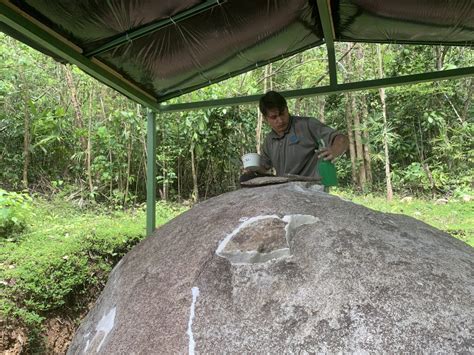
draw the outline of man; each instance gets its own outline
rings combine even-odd
[[[313,177],[319,177],[317,170],[318,159],[333,161],[347,150],[349,142],[347,137],[343,134],[313,118],[293,116],[289,114],[287,103],[284,97],[275,91],[270,91],[260,99],[259,108],[265,119],[272,129],[265,139],[262,149],[260,174],[273,167],[276,171],[276,176],[284,176],[289,174]],[[256,176],[246,173],[241,178],[242,182]]]

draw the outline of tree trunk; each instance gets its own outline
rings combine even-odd
[[[385,92],[384,88],[380,88],[379,91],[382,106],[383,126],[383,139],[385,162],[386,188],[387,192],[387,200],[390,201],[393,199],[393,193],[391,181],[391,176],[389,155],[388,142],[387,112],[385,100]],[[377,44],[378,66],[380,78],[383,78],[383,69],[381,48],[380,44]]]
[[[146,190],[147,182],[147,172],[148,166],[147,168],[148,154],[146,140],[146,136],[142,135],[141,137],[141,141],[143,148],[143,153],[144,157],[143,162],[144,160],[143,169],[143,174],[145,182],[145,188]]]
[[[361,163],[359,172],[361,185],[363,189],[372,184],[372,176],[369,145],[369,136],[368,127],[363,124],[367,121],[368,113],[366,99],[366,95],[362,93],[363,94],[358,95],[360,104],[360,109],[355,116],[358,121],[356,124],[360,129],[356,129],[356,135],[358,131],[361,141],[361,150],[358,154],[358,157]],[[359,44],[355,46],[355,51],[357,59],[356,64],[358,74],[360,79],[364,78],[365,58],[365,54],[362,45]]]
[[[443,68],[444,64],[444,60],[449,48],[448,46],[437,46],[435,47],[436,57],[436,67],[438,71],[441,71]]]
[[[24,74],[23,66],[19,64],[19,75],[21,82],[19,86],[22,94],[23,102],[23,123],[24,129],[23,152],[23,165],[22,184],[24,189],[28,189],[29,184],[28,179],[28,174],[30,162],[30,151],[31,139],[30,124],[31,120],[29,108],[29,102],[30,98],[29,87],[26,78]]]
[[[361,130],[360,117],[356,107],[355,99],[355,95],[352,95],[351,106],[351,111],[353,112],[355,144],[357,161],[358,185],[361,190],[365,190],[366,186],[366,173],[364,161],[364,155],[362,141]]]
[[[263,116],[259,109],[257,107],[258,114],[256,132],[256,151],[259,155],[261,153],[262,137],[262,130],[263,120]]]
[[[163,194],[162,199],[166,201],[168,200],[168,194],[169,186],[167,174],[167,163],[166,152],[164,148],[164,143],[163,145],[163,173],[162,171],[163,179],[163,187],[162,185],[163,190]],[[166,133],[165,126],[162,131],[162,142],[165,142],[166,137]]]
[[[207,198],[207,197],[209,190],[210,187],[213,182],[212,169],[212,158],[207,161],[205,172],[203,176],[205,180],[204,199],[205,201]]]
[[[269,90],[273,90],[273,79],[274,75],[276,78],[276,73],[273,73],[273,67],[272,63],[271,63],[267,65],[268,67],[268,74],[267,78],[268,82],[267,86]]]
[[[105,127],[107,124],[107,115],[105,105],[102,98],[103,97],[107,94],[105,92],[101,90],[101,92],[99,96],[99,100],[101,108],[101,112],[103,124]],[[113,165],[113,157],[112,148],[109,141],[108,143],[107,141],[107,146],[109,162],[111,168]],[[112,199],[113,187],[113,182],[112,173],[111,171],[111,176],[109,184],[109,197],[110,201]],[[146,179],[146,175],[145,173],[145,177]]]
[[[422,162],[422,166],[428,179],[430,183],[431,193],[432,193],[432,197],[433,199],[436,195],[436,190],[434,180],[430,169],[428,164],[426,162]]]
[[[180,149],[179,152],[177,160],[177,186],[178,202],[182,202],[182,188],[183,172],[185,169],[185,167],[183,167],[184,163],[186,160],[184,157],[182,160],[182,155]],[[178,146],[181,147],[182,145],[180,132],[182,132],[181,127],[181,121],[179,117],[175,120],[177,123],[177,132]]]
[[[92,198],[93,194],[92,174],[91,169],[91,160],[90,133],[88,128],[88,140],[83,134],[84,125],[83,121],[82,108],[79,100],[78,99],[77,90],[73,79],[73,75],[69,65],[65,65],[64,69],[66,80],[67,85],[70,92],[71,99],[73,106],[75,114],[75,119],[74,123],[75,127],[79,130],[80,134],[79,138],[82,151],[85,152],[84,160],[84,164],[86,167],[86,174],[88,181],[89,190]],[[89,99],[92,100],[92,95]]]
[[[143,155],[139,153],[137,154],[141,156],[140,157],[138,163],[136,167],[137,171],[135,173],[136,178],[135,181],[135,190],[134,195],[138,197],[138,191],[140,179],[140,175]],[[139,122],[143,122],[143,118],[141,114],[140,109],[141,105],[140,104],[136,104],[136,114],[138,121]],[[139,136],[135,137],[139,140]],[[140,123],[136,124],[139,125]]]
[[[259,155],[261,152],[261,136],[263,120],[263,116],[259,109],[257,107],[257,117],[256,136],[256,151]],[[244,155],[246,152],[244,149],[245,152]]]
[[[191,165],[192,171],[193,185],[193,189],[192,198],[195,203],[197,203],[199,199],[198,183],[197,174],[197,167],[195,157],[195,151],[194,153],[195,147],[195,143],[193,142],[192,141],[190,150],[191,156]]]
[[[354,186],[358,186],[357,161],[357,156],[355,146],[354,132],[353,125],[353,93],[349,92],[345,94],[346,103],[345,101],[345,114],[347,126],[347,133],[349,141],[349,150],[351,162],[352,182]],[[352,47],[351,43],[347,43],[348,48],[347,55],[345,58],[346,67],[347,69],[345,77],[345,81],[349,81],[349,74],[352,70],[352,58],[350,48]]]
[[[92,152],[91,132],[92,130],[92,106],[94,94],[93,93],[93,89],[91,89],[89,101],[88,130],[87,140],[86,153],[86,171],[87,175],[90,194],[92,198],[95,198],[93,194],[94,190],[92,178],[91,164],[92,156],[91,158]]]
[[[128,200],[129,187],[130,183],[131,163],[132,155],[132,134],[131,125],[127,124],[126,127],[128,126],[129,132],[129,138],[127,144],[127,164],[126,179],[126,183],[124,197],[124,203],[123,201],[124,208],[126,208]]]
[[[182,199],[181,194],[181,158],[182,157],[178,156],[177,161],[177,186],[178,202],[181,202]]]
[[[468,118],[469,111],[472,99],[472,88],[473,90],[472,78],[470,78],[466,80],[467,88],[467,92],[466,101],[465,99],[462,115],[462,121],[465,122]]]
[[[84,127],[82,114],[81,105],[77,97],[77,92],[75,84],[73,79],[73,75],[69,65],[64,65],[64,69],[66,80],[67,85],[70,92],[71,100],[73,105],[75,116],[75,127],[82,131]],[[85,138],[81,132],[80,139],[81,148],[85,151],[87,147],[87,143]]]
[[[371,163],[370,143],[369,136],[368,127],[362,124],[367,121],[368,115],[367,104],[365,94],[361,98],[361,123],[364,128],[362,131],[363,146],[364,154],[364,164],[366,172],[367,182],[368,185],[371,186],[373,182]]]
[[[434,180],[428,164],[426,163],[424,153],[424,145],[423,132],[419,119],[418,120],[418,125],[420,136],[420,142],[418,145],[418,140],[417,138],[416,131],[414,132],[415,134],[415,143],[418,153],[420,162],[427,177],[430,183],[430,186],[433,199],[435,196],[436,192]]]
[[[28,181],[28,175],[30,160],[30,145],[31,141],[30,130],[30,121],[29,110],[25,104],[24,115],[24,138],[23,153],[24,157],[23,172],[22,184],[24,189],[28,189],[29,182]]]
[[[345,109],[345,114],[347,126],[347,133],[349,141],[349,150],[351,162],[352,180],[353,185],[357,187],[357,180],[356,157],[356,152],[354,142],[353,130],[352,117],[351,103],[352,99],[352,93],[346,93],[345,96],[346,100]]]
[[[257,108],[258,117],[257,121],[256,134],[256,150],[259,155],[261,153],[262,133],[262,129],[264,117],[263,116],[259,109]],[[273,88],[272,77],[272,66],[273,65],[269,64],[265,66],[264,71],[264,76],[263,80],[264,86],[264,93],[265,93]]]
[[[315,102],[317,106],[317,110],[318,114],[317,117],[320,122],[325,123],[325,110],[326,100],[326,96],[316,96],[315,98]]]
[[[295,114],[302,116],[306,116],[306,114],[301,112],[301,105],[302,99],[303,98],[299,97],[295,99],[295,105],[294,110]],[[303,76],[298,76],[296,80],[296,88],[299,89],[303,86]],[[298,53],[300,54],[297,54],[295,60],[298,65],[302,65],[303,63],[303,53]]]

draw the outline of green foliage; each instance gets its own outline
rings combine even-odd
[[[0,186],[12,190],[23,188],[25,117],[29,119],[30,138],[28,174],[29,189],[55,194],[59,188],[52,181],[60,181],[70,189],[69,196],[83,205],[107,204],[115,209],[129,208],[144,202],[146,195],[146,154],[145,150],[146,116],[143,108],[92,79],[75,67],[67,68],[0,33],[0,59],[4,65],[0,67],[0,98],[4,103],[4,110],[0,111],[0,139],[4,144],[0,153]],[[474,178],[473,134],[472,77],[425,84],[399,86],[386,89],[389,152],[395,191],[421,194],[451,194],[460,189],[467,189]],[[256,150],[256,131],[257,107],[253,106],[215,108],[157,115],[157,180],[159,193],[163,199],[188,199],[193,193],[194,185],[191,149],[195,159],[195,171],[200,198],[206,198],[237,188],[242,153]],[[395,76],[472,65],[474,53],[463,47],[382,45],[385,76]],[[325,48],[319,47],[273,63],[271,69],[273,90],[284,90],[328,84]],[[356,111],[362,112],[362,106],[367,107],[361,129],[369,135],[366,143],[370,147],[374,190],[385,189],[382,108],[377,90],[355,93]],[[378,77],[375,45],[336,43],[336,54],[340,64],[338,68],[340,82],[374,79]],[[262,67],[245,74],[173,99],[169,103],[199,101],[241,95],[263,93],[266,71]],[[346,112],[347,98],[344,94],[288,100],[290,113],[324,119],[326,123],[341,130],[347,129]],[[346,187],[352,184],[352,170],[350,160],[342,160],[338,165],[339,179]],[[73,104],[71,84],[65,79],[66,71],[71,72],[78,106]]]
[[[392,176],[394,187],[398,190],[406,189],[413,193],[415,191],[421,190],[424,192],[429,191],[430,185],[428,178],[420,162],[413,162],[407,167],[403,169],[399,169],[395,168]]]
[[[0,188],[0,240],[5,239],[9,241],[13,241],[17,239],[16,235],[22,232],[27,226],[27,219],[30,213],[31,208],[30,206],[31,198],[26,194],[13,192],[9,192]]]
[[[0,311],[3,318],[14,324],[22,324],[33,330],[38,331],[44,318],[53,311],[66,311],[72,313],[79,311],[85,306],[87,294],[93,289],[97,292],[102,288],[113,266],[136,244],[145,236],[145,212],[141,209],[126,213],[117,211],[110,213],[94,211],[80,210],[70,202],[59,199],[49,202],[37,198],[32,202],[34,206],[26,222],[32,227],[21,235],[19,243],[2,242],[0,254],[0,276],[4,289],[0,295]],[[157,224],[162,224],[185,210],[181,207],[161,202],[157,206]]]

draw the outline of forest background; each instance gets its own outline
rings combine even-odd
[[[3,107],[0,113],[0,185],[9,190],[26,189],[49,193],[57,189],[66,189],[83,204],[104,203],[127,207],[144,201],[146,186],[146,112],[144,108],[96,81],[75,67],[62,65],[2,34],[0,38],[0,58],[1,66],[0,99]],[[340,159],[337,166],[341,185],[364,190],[385,191],[388,176],[395,191],[404,194],[458,195],[471,192],[473,178],[472,119],[472,78],[387,88],[384,93],[374,90],[290,100],[290,112],[298,115],[315,117],[338,129],[350,132],[351,146],[348,159]],[[268,126],[259,127],[257,107],[253,105],[157,114],[157,154],[159,194],[161,198],[177,200],[207,198],[236,188],[241,165],[240,158],[243,153],[254,151]],[[474,64],[474,56],[469,48],[449,47],[353,44],[340,44],[336,47],[341,82],[354,81],[468,66]],[[184,96],[173,101],[185,102],[231,96],[258,94],[270,89],[281,90],[328,84],[325,48],[316,48]],[[390,171],[384,165],[388,157]]]
[[[144,108],[93,79],[74,66],[61,64],[0,33],[0,227],[2,286],[2,325],[8,325],[10,333],[4,337],[4,348],[18,345],[24,351],[41,345],[41,326],[66,309],[70,317],[80,317],[102,286],[110,269],[126,251],[144,237],[143,204],[146,198],[146,112]],[[289,100],[289,109],[292,114],[314,117],[349,134],[350,146],[347,156],[336,163],[340,185],[348,194],[381,195],[390,200],[394,195],[401,199],[425,198],[432,204],[458,200],[462,217],[472,215],[472,204],[474,173],[472,77],[390,88]],[[157,113],[157,192],[162,222],[181,212],[183,203],[188,205],[238,188],[242,154],[258,150],[267,129],[255,104],[175,113]],[[337,43],[336,50],[340,83],[470,66],[474,64],[472,49],[461,47],[388,45]],[[172,103],[206,100],[234,96],[260,94],[269,90],[287,90],[328,84],[325,48],[316,48],[175,99]],[[10,345],[20,325],[27,339],[22,344]],[[469,241],[472,226],[456,235]],[[33,235],[32,228],[40,227],[49,230]],[[119,219],[121,224],[109,224],[112,218]],[[64,239],[80,241],[75,244],[67,244]]]

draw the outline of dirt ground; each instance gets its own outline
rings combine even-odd
[[[27,345],[27,335],[26,330],[21,328],[11,329],[5,326],[3,320],[0,324],[1,328],[0,333],[0,353],[6,355],[13,355],[25,353]]]
[[[28,344],[28,333],[26,329],[20,327],[14,328],[2,326],[2,330],[0,332],[0,353],[4,355],[13,355],[37,353],[52,354],[65,354],[74,334],[76,326],[74,321],[70,319],[61,319],[59,316],[45,321],[44,326],[45,330],[41,335],[45,341],[41,345],[41,349],[35,348],[37,349],[30,348]]]
[[[7,355],[43,354],[54,355],[65,354],[67,350],[81,319],[83,319],[94,305],[95,299],[100,292],[97,288],[91,288],[86,294],[73,300],[75,304],[81,303],[80,311],[64,312],[51,314],[43,323],[43,331],[40,336],[42,340],[39,344],[29,344],[28,340],[31,335],[26,327],[16,324],[11,324],[0,318],[0,355]]]

